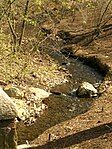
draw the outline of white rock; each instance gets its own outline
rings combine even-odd
[[[26,119],[30,117],[30,114],[28,110],[30,110],[27,108],[29,108],[27,104],[24,100],[12,98],[13,102],[17,105],[16,106],[18,113],[19,118],[24,121]]]
[[[76,91],[76,95],[79,97],[83,97],[81,98],[85,97],[89,97],[87,98],[92,97],[97,97],[98,93],[97,89],[91,84],[87,82],[83,82],[78,88]]]
[[[83,82],[82,85],[82,87],[93,92],[97,94],[98,93],[97,89],[95,89],[93,85],[87,82]]]
[[[38,98],[42,99],[45,98],[49,97],[49,96],[51,93],[45,91],[45,90],[38,88],[30,87],[29,90],[30,92],[34,93],[37,97]]]
[[[16,105],[9,96],[5,93],[1,87],[0,88],[0,120],[10,119],[14,119],[14,118],[18,117],[18,113],[17,110]]]

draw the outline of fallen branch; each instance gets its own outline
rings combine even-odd
[[[29,148],[35,148],[39,145],[34,144],[30,145],[31,144],[20,144],[22,145],[18,145],[17,148],[18,149],[29,149],[27,148],[31,149]]]
[[[77,34],[72,32],[71,34],[71,32],[62,30],[58,31],[59,32],[55,35],[61,38],[62,40],[63,38],[63,42],[67,44],[65,45],[76,44],[77,44],[81,46],[85,46],[87,45],[97,38],[97,39],[103,35],[106,34],[106,31],[112,30],[112,24],[107,24],[107,25],[100,27],[102,28],[96,28],[98,27],[88,30],[89,31],[85,31],[77,33]],[[107,33],[106,37],[108,35]]]

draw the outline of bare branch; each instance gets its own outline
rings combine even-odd
[[[2,15],[1,14],[0,21],[4,16],[6,13],[7,15],[7,11],[10,9],[11,5],[17,0],[13,0],[13,1],[9,3],[8,8],[7,6],[6,11],[5,9]]]
[[[102,28],[112,19],[112,15],[109,16],[111,17],[106,18],[108,19],[104,21],[103,25],[101,25],[101,29]]]
[[[107,11],[110,4],[111,4],[112,0],[109,0],[105,9],[101,16],[99,23],[97,26],[99,27],[101,24],[104,16]]]

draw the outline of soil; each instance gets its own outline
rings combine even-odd
[[[74,52],[77,57],[81,57],[83,56],[87,58],[93,56],[99,59],[102,64],[108,66],[108,71],[106,75],[104,80],[103,87],[106,86],[106,90],[98,99],[94,101],[94,103],[90,109],[85,113],[71,119],[62,122],[48,129],[32,141],[28,143],[36,144],[36,147],[31,147],[37,149],[59,149],[63,148],[68,149],[111,149],[112,147],[112,34],[103,37],[95,39],[92,43],[87,46],[83,47],[77,45],[73,46]],[[27,27],[25,36],[22,45],[23,50],[22,50],[13,54],[11,49],[9,32],[7,22],[5,25],[4,20],[1,24],[3,31],[0,35],[0,44],[1,42],[0,49],[0,85],[4,86],[8,84],[16,84],[19,86],[33,86],[42,88],[48,91],[53,87],[59,84],[66,82],[68,77],[70,77],[68,70],[63,69],[57,61],[47,54],[46,55],[43,49],[52,48],[48,46],[42,45],[43,46],[42,50],[38,50],[33,44],[33,51],[32,48],[33,40],[31,42],[25,38],[28,36],[32,39],[36,35],[38,31],[36,27],[29,25]],[[77,28],[76,30],[80,30],[85,26],[81,27],[81,19],[76,13],[76,21],[75,23],[74,18],[70,17],[68,12],[67,18],[61,20],[59,24],[56,26],[56,30],[67,29],[67,30]],[[46,21],[47,27],[49,28],[51,21],[50,23]],[[17,28],[19,31],[19,22]],[[77,47],[77,53],[75,48]]]

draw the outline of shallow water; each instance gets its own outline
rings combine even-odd
[[[80,83],[86,81],[92,84],[101,83],[103,79],[103,77],[97,72],[92,68],[89,67],[89,66],[82,64],[84,63],[80,61],[75,59],[69,59],[71,60],[67,63],[71,63],[67,66],[67,65],[63,67],[66,67],[67,71],[68,69],[69,71],[72,76],[69,80],[70,81],[66,83],[58,86],[54,88],[56,89],[54,90],[56,90],[60,92],[67,93],[78,87]]]
[[[77,88],[80,82],[85,81],[89,82],[93,84],[101,82],[103,79],[103,77],[97,72],[92,68],[83,64],[83,62],[73,58],[67,58],[67,59],[60,54],[55,53],[51,55],[53,58],[57,59],[60,65],[68,70],[72,76],[72,77],[69,78],[69,82],[60,85],[53,88],[52,90],[58,92],[63,93],[60,95],[54,95],[56,94],[49,95],[51,96],[43,101],[43,102],[48,105],[48,108],[41,117],[39,117],[33,125],[29,126],[24,125],[22,122],[18,124],[18,129],[17,127],[18,135],[18,142],[19,144],[24,143],[26,143],[26,140],[31,141],[38,137],[41,134],[46,130],[51,127],[62,122],[70,119],[77,116],[78,115],[84,113],[90,109],[93,104],[94,100],[95,99],[79,99],[76,97],[72,97],[68,95],[68,93]]]

